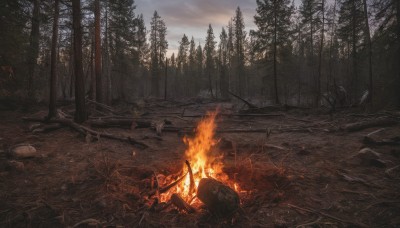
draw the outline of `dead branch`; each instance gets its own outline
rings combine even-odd
[[[32,131],[32,133],[45,133],[60,129],[61,128],[64,126],[58,123],[52,123],[54,124],[50,124],[46,125],[42,124],[38,127],[34,128]]]
[[[249,108],[254,109],[256,109],[259,108],[255,105],[247,101],[239,96],[235,94],[234,94],[228,90],[228,93],[238,99],[245,103]]]
[[[368,128],[377,127],[385,127],[392,126],[398,124],[398,121],[393,119],[381,118],[378,119],[370,120],[353,123],[348,124],[341,127],[341,129],[345,130],[349,132],[353,132],[363,130]]]
[[[132,128],[150,128],[152,125],[151,121],[143,120],[134,120],[131,118],[129,119],[92,119],[87,121],[87,123],[91,125],[93,127],[99,127],[104,128],[113,127]]]
[[[190,205],[181,198],[178,194],[174,193],[173,193],[171,197],[171,201],[173,205],[174,205],[180,210],[186,211],[188,213],[194,213],[196,210]]]
[[[95,105],[114,114],[118,114],[113,108],[107,105],[94,101],[95,100],[86,99],[87,103],[90,103]]]
[[[175,186],[183,180],[184,178],[188,173],[185,174],[181,177],[179,178],[175,181],[168,185],[164,187],[159,189],[159,194],[165,193],[166,192],[170,189]],[[155,192],[157,191],[153,190],[149,192],[149,197],[151,197],[155,194],[157,193]]]

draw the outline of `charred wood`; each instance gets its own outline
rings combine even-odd
[[[184,211],[186,211],[188,213],[193,213],[197,211],[189,204],[182,199],[178,194],[174,193],[173,193],[171,197],[171,203],[176,206],[179,210]]]

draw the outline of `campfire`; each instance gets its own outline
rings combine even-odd
[[[162,180],[156,176],[155,181],[157,189],[155,193],[158,197],[157,199],[161,202],[174,204],[179,210],[191,213],[195,211],[204,204],[210,211],[218,215],[223,216],[229,215],[235,212],[239,207],[239,197],[237,193],[239,190],[239,185],[234,180],[230,180],[227,174],[224,173],[222,160],[223,155],[216,151],[214,146],[219,142],[215,137],[217,111],[208,113],[206,118],[202,119],[197,126],[194,137],[185,136],[183,140],[187,147],[185,154],[186,160],[181,169],[181,175],[175,176],[169,176]]]

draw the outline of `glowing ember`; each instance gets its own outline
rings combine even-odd
[[[208,113],[207,117],[200,121],[196,129],[196,134],[194,138],[184,137],[184,142],[187,146],[185,153],[185,158],[190,164],[193,173],[194,185],[191,192],[190,184],[191,182],[189,173],[184,177],[183,181],[166,193],[161,195],[161,201],[168,201],[170,197],[173,193],[178,193],[183,199],[191,204],[196,194],[198,185],[201,179],[209,177],[216,179],[232,187],[237,191],[239,190],[238,184],[228,180],[228,176],[222,171],[223,167],[222,159],[222,155],[215,154],[212,148],[218,141],[214,138],[216,126],[215,119],[218,111]],[[184,173],[188,173],[187,165],[183,164]]]

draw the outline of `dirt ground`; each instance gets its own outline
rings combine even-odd
[[[21,117],[29,115],[18,111],[0,111],[0,220],[0,227],[217,227],[400,227],[400,143],[400,124],[386,125],[383,130],[375,134],[383,143],[368,143],[363,140],[366,135],[383,127],[377,126],[351,132],[341,127],[347,124],[372,120],[382,117],[400,121],[400,112],[381,112],[373,114],[345,111],[330,115],[322,110],[293,110],[283,113],[279,111],[269,112],[278,116],[250,116],[230,115],[240,109],[238,105],[227,103],[183,103],[160,102],[142,104],[139,108],[125,107],[126,114],[154,122],[168,120],[170,129],[174,127],[180,131],[164,131],[160,137],[152,128],[96,128],[97,130],[132,137],[148,145],[145,149],[125,142],[95,137],[85,137],[76,131],[66,127],[46,133],[34,133],[28,130],[33,123],[23,121]],[[246,191],[240,193],[241,209],[231,218],[219,218],[210,213],[204,206],[197,209],[196,213],[190,214],[179,211],[173,206],[159,212],[149,208],[154,199],[147,199],[153,172],[168,175],[175,174],[183,168],[185,145],[182,140],[185,131],[190,133],[207,110],[215,110],[218,105],[220,113],[226,114],[219,117],[217,138],[221,140],[215,150],[222,154],[226,173]],[[38,155],[33,158],[19,159],[10,155],[9,147],[21,143],[30,144],[36,148]],[[358,152],[364,148],[369,148],[378,153],[374,155]],[[251,132],[257,129],[265,129],[265,132]]]

